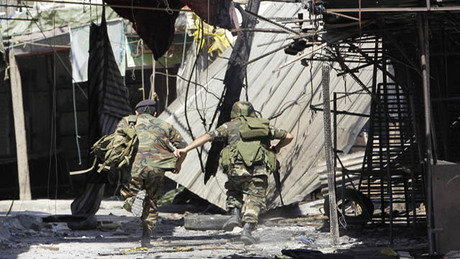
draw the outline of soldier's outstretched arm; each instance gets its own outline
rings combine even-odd
[[[182,149],[176,149],[174,152],[175,156],[180,157],[185,154],[189,151],[195,148],[203,145],[207,142],[211,140],[211,136],[207,133],[205,133],[197,138],[191,143],[184,148]]]

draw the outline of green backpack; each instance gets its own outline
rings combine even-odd
[[[104,136],[94,143],[91,149],[91,153],[95,155],[95,159],[99,161],[97,172],[108,171],[110,178],[110,173],[120,172],[121,170],[123,182],[127,182],[130,177],[130,172],[133,154],[138,142],[138,138],[135,127],[137,120],[137,115],[130,115],[128,118],[128,127],[121,131],[115,131],[114,133]]]
[[[248,167],[256,164],[265,163],[271,173],[276,169],[276,157],[275,153],[269,150],[267,146],[262,143],[269,138],[269,120],[262,118],[245,117],[241,117],[241,124],[239,128],[240,139],[236,144],[227,146],[221,151],[220,162],[222,166],[226,169],[234,164],[235,160],[241,160]]]

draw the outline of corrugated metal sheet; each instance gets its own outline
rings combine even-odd
[[[280,114],[270,122],[276,126],[290,131],[295,137],[294,141],[280,152],[279,157],[282,167],[281,172],[283,187],[282,193],[285,205],[301,201],[309,194],[321,186],[316,168],[324,158],[324,150],[323,113],[310,110],[311,105],[322,104],[321,72],[322,62],[314,62],[309,66],[305,67],[298,62],[277,72],[272,71],[293,58],[280,51],[247,66],[248,84],[248,97],[258,111],[265,117],[271,117]],[[228,49],[223,56],[210,65],[208,69],[197,76],[193,75],[192,80],[199,82],[200,86],[190,85],[189,90],[180,89],[180,96],[159,117],[176,126],[185,136],[188,142],[192,140],[187,131],[187,124],[184,111],[187,109],[187,117],[195,138],[206,132],[204,125],[208,128],[223,90],[223,79],[226,71],[227,61],[232,49]],[[167,176],[195,193],[220,207],[225,208],[225,175],[219,172],[204,185],[200,164],[196,151],[190,151],[183,165],[181,173],[177,175],[167,174]],[[342,116],[338,115],[338,148],[347,152],[368,118],[353,116]],[[250,60],[290,42],[286,40],[287,34],[278,34],[256,33],[251,51]],[[364,93],[360,95],[350,95],[338,102],[338,109],[358,113],[370,113],[370,97]],[[269,2],[261,15],[268,17],[295,17],[300,10],[301,5]],[[354,92],[362,88],[349,77],[336,77],[334,70],[331,70],[330,92]],[[356,74],[366,85],[371,86],[372,74],[372,67],[362,69]],[[279,204],[272,185],[268,194],[268,207],[273,207]],[[274,28],[270,23],[259,21],[257,28]],[[204,164],[210,144],[206,143],[202,158]],[[241,100],[245,99],[246,93],[243,89]],[[186,85],[183,80],[179,80],[178,85]],[[193,60],[188,60],[189,67]],[[183,75],[186,79],[191,75]]]

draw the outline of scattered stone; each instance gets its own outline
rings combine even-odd
[[[315,242],[315,239],[311,237],[306,237],[302,235],[300,235],[300,239],[303,244],[307,244],[307,245],[311,244]]]
[[[22,226],[26,229],[31,229],[37,231],[39,231],[42,227],[42,222],[43,224],[42,218],[37,216],[27,215],[26,215],[21,214],[16,216]]]
[[[112,231],[122,227],[120,222],[111,222],[101,221],[103,222],[98,222],[98,226],[97,228],[102,231]]]
[[[11,238],[11,234],[9,230],[4,224],[0,224],[0,242],[3,241],[7,241]]]

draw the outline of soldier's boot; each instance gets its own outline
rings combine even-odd
[[[135,217],[141,217],[143,211],[143,207],[144,199],[146,198],[146,194],[145,190],[140,190],[134,199],[131,206],[131,211]]]
[[[225,222],[223,226],[223,230],[228,231],[232,231],[236,226],[241,227],[242,227],[241,214],[240,209],[238,208],[233,208],[231,211],[231,217]]]
[[[152,247],[151,242],[150,244],[151,235],[152,231],[146,226],[143,226],[143,230],[141,240],[141,247],[145,247],[147,248]]]
[[[246,245],[250,245],[256,243],[256,239],[252,236],[252,232],[255,228],[255,224],[253,223],[245,223],[241,235],[241,241]]]

